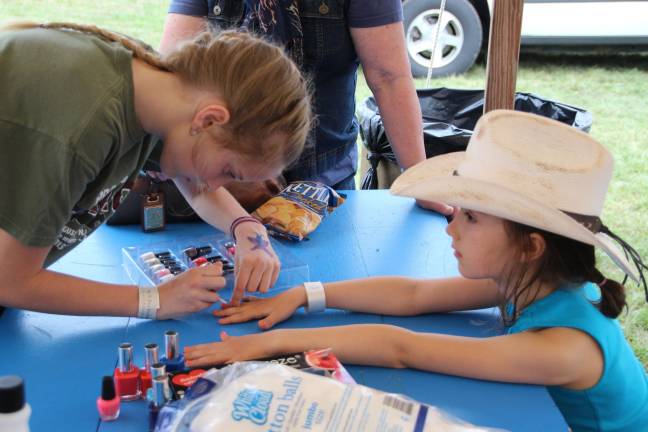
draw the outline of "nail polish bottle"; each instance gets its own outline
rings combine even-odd
[[[151,372],[152,380],[159,376],[163,376],[166,380],[165,391],[165,396],[167,400],[172,400],[172,395],[170,386],[168,382],[168,375],[166,371],[166,366],[162,363],[156,363],[151,366]],[[147,400],[152,400],[152,389],[147,390]]]
[[[20,377],[15,375],[9,375],[5,376],[0,376],[0,431],[25,432],[29,432],[29,420],[31,413],[31,406],[25,402],[24,380]]]
[[[139,386],[139,380],[140,370],[133,363],[133,348],[131,343],[123,343],[119,346],[118,353],[118,366],[115,370],[114,375],[114,379],[117,393],[122,401],[128,401],[135,400],[140,397],[141,393]]]
[[[102,387],[101,394],[97,399],[97,407],[101,421],[111,421],[118,418],[120,410],[120,400],[116,393],[113,376],[104,376],[102,382]]]
[[[169,280],[174,278],[176,276],[172,274],[168,274],[168,275],[161,276],[159,279],[159,283],[161,284]]]
[[[153,379],[152,394],[152,399],[149,403],[148,409],[149,419],[149,431],[152,432],[155,430],[155,426],[157,422],[158,415],[160,410],[167,400],[165,393],[166,377],[162,376],[158,376]]]
[[[140,388],[142,395],[146,395],[147,390],[151,387],[151,366],[159,362],[159,351],[158,344],[153,343],[145,344],[145,362],[143,367],[140,372]]]
[[[152,274],[156,274],[155,273],[165,269],[167,268],[162,264],[155,264],[149,268],[149,272]]]
[[[161,261],[157,258],[151,258],[144,261],[144,264],[150,267],[154,266],[155,265],[161,264]]]
[[[142,262],[146,262],[148,260],[156,258],[156,255],[152,252],[148,252],[141,254],[140,257],[139,257]]]
[[[166,372],[172,372],[184,369],[184,355],[179,354],[178,341],[179,336],[177,331],[167,331],[165,334],[165,355],[160,360],[160,362],[166,364]]]
[[[205,258],[208,262],[213,263],[221,262],[223,259],[222,255],[218,254],[215,255],[207,256]]]
[[[230,242],[226,242],[224,245],[225,248],[230,255],[234,256],[236,253],[236,247],[234,243]]]
[[[192,260],[212,252],[212,247],[208,245],[207,246],[189,247],[182,251],[190,260]]]
[[[193,260],[192,261],[193,265],[197,267],[199,267],[203,265],[204,264],[208,263],[208,260],[204,257],[201,256]]]

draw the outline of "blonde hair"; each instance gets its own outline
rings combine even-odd
[[[60,22],[41,24],[29,22],[19,22],[1,26],[0,31],[36,28],[70,30],[97,35],[106,40],[119,43],[132,52],[134,57],[160,69],[176,74],[182,82],[197,88],[217,92],[230,112],[230,121],[224,126],[225,136],[210,127],[206,132],[220,140],[225,147],[251,160],[280,164],[285,167],[297,159],[304,147],[312,123],[312,114],[308,84],[294,63],[281,48],[248,33],[231,31],[216,33],[206,31],[180,45],[176,50],[163,57],[143,44],[126,36],[91,25]],[[267,140],[277,134],[281,134],[284,139]]]

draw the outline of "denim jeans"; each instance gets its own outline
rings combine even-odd
[[[357,70],[359,62],[346,20],[346,9],[348,0],[301,0],[299,4],[303,35],[304,63],[302,69],[304,73],[312,82],[314,90],[314,110],[316,117],[316,126],[309,139],[309,144],[295,165],[289,168],[284,174],[288,181],[305,180],[318,181],[331,186],[336,186],[343,182],[348,186],[352,185],[348,178],[353,176],[357,170],[357,159],[356,140],[358,132],[358,126],[355,116],[355,94]],[[208,0],[208,21],[217,28],[237,28],[241,23],[245,13],[244,0]]]
[[[356,175],[353,175],[333,186],[334,190],[354,190],[356,189],[355,176]]]

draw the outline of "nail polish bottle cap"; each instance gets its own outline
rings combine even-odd
[[[119,370],[122,372],[128,372],[132,369],[133,365],[133,359],[132,344],[128,343],[122,343],[119,347],[118,352],[119,356],[118,357]]]
[[[166,331],[165,334],[165,352],[167,360],[174,360],[178,355],[178,332],[174,331]]]
[[[195,247],[189,247],[185,249],[184,248],[183,252],[188,258],[192,259],[196,257],[198,253]]]
[[[166,376],[166,365],[162,363],[156,363],[152,365],[151,366],[150,371],[152,378],[154,378],[158,376]]]
[[[154,343],[150,343],[145,345],[145,369],[150,372],[151,367],[159,362],[159,351],[158,344]]]
[[[19,411],[24,407],[25,403],[24,381],[21,377],[14,375],[0,376],[0,413],[13,413]]]
[[[102,382],[101,399],[106,400],[111,400],[115,399],[116,395],[114,381],[112,376],[103,376]]]

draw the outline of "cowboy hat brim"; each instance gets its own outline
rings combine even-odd
[[[639,278],[628,261],[611,238],[602,233],[594,234],[574,219],[558,209],[553,208],[516,191],[513,185],[509,188],[496,184],[453,174],[465,156],[465,152],[455,152],[428,159],[408,169],[395,180],[390,189],[392,194],[425,200],[436,201],[481,212],[544,230],[598,247],[605,252],[622,271],[638,282]]]

